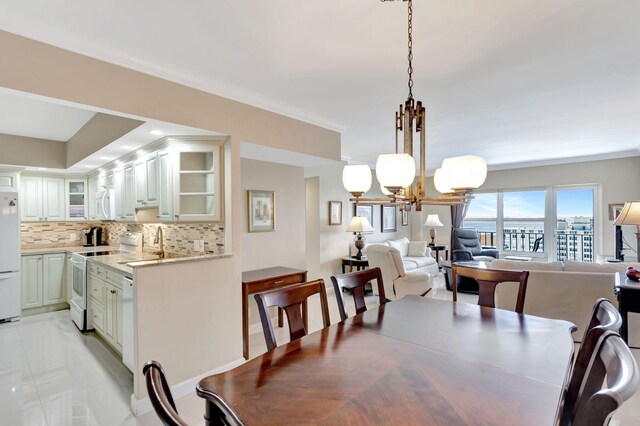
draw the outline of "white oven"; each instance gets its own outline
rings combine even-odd
[[[86,273],[86,260],[83,256],[76,254],[72,254],[71,258],[72,268],[72,294],[70,308],[72,319],[77,326],[82,331],[86,331],[86,327],[87,323],[86,318],[86,310],[87,306],[86,293],[87,288],[86,283],[87,278]]]

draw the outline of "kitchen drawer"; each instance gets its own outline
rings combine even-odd
[[[299,274],[294,274],[276,279],[272,279],[256,282],[250,283],[250,292],[253,293],[267,290],[283,286],[304,282],[306,276],[304,272]]]
[[[97,304],[93,300],[89,300],[89,306],[88,319],[91,325],[102,334],[104,335],[105,326],[105,322],[106,318],[104,309]]]
[[[123,275],[119,274],[108,269],[105,269],[105,280],[110,283],[116,287],[120,289],[122,289],[122,281]]]
[[[95,299],[93,300],[103,306],[105,302],[105,285],[104,281],[96,277],[90,277],[88,280],[88,294],[90,298]]]

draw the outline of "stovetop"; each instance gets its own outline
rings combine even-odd
[[[122,252],[115,250],[117,251],[99,251],[95,252],[77,253],[80,255],[86,257],[102,256],[119,254]]]

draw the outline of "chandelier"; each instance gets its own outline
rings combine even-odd
[[[413,85],[412,20],[413,11],[412,0],[402,0],[408,3],[408,97],[395,114],[395,153],[379,155],[376,164],[376,174],[385,197],[367,198],[362,197],[371,187],[371,169],[365,165],[346,165],[343,171],[343,185],[353,196],[350,201],[362,204],[384,204],[399,205],[405,210],[410,210],[412,204],[416,204],[416,211],[420,211],[422,205],[452,205],[465,203],[472,198],[472,192],[483,184],[487,173],[486,162],[482,157],[471,155],[443,159],[441,168],[437,169],[434,176],[434,186],[443,195],[426,197],[426,171],[425,152],[426,110],[421,101],[415,101],[412,92]],[[413,142],[414,132],[419,134],[420,161],[418,181],[414,183],[416,173],[413,155],[414,149]],[[403,146],[399,145],[399,133],[403,133]],[[380,0],[383,2],[395,0]]]

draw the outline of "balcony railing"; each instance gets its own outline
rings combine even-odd
[[[593,233],[589,231],[558,231],[556,237],[556,256],[558,261],[570,260],[593,262],[594,258],[593,249]],[[545,248],[544,243],[544,235],[543,231],[521,231],[509,229],[503,231],[503,251],[525,253],[544,252]],[[497,248],[497,236],[495,231],[479,231],[480,242],[483,246]]]

